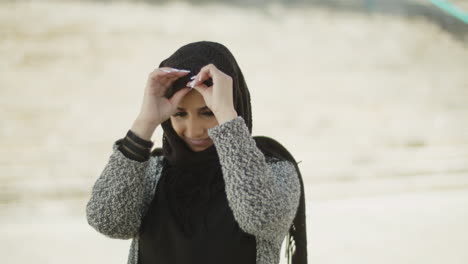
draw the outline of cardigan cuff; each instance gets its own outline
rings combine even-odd
[[[118,150],[121,151],[124,156],[128,158],[136,161],[143,162],[148,160],[150,156],[151,148],[153,146],[153,142],[145,140],[139,137],[130,130],[129,129],[125,137],[125,138],[118,140]]]

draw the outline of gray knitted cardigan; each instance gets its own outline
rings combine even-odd
[[[246,232],[255,236],[256,240],[256,264],[277,264],[280,260],[281,245],[293,221],[299,204],[300,192],[300,183],[294,165],[289,161],[283,161],[266,158],[256,145],[254,140],[251,136],[243,118],[239,116],[231,120],[208,130],[209,137],[213,140],[219,157],[225,183],[225,187],[228,203],[239,226]],[[141,162],[127,158],[117,149],[119,143],[115,142],[113,146],[113,151],[102,173],[93,186],[91,196],[86,209],[88,223],[99,232],[111,238],[126,239],[132,239],[127,264],[138,264],[138,235],[141,222],[152,200],[162,169],[162,156],[150,156],[149,160]]]

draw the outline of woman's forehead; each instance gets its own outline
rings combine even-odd
[[[181,108],[185,110],[201,110],[201,109],[206,107],[206,104],[204,100],[202,95],[197,91],[193,89],[183,97],[181,101],[179,103],[178,108]]]

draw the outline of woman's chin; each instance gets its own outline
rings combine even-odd
[[[213,143],[210,144],[202,146],[196,146],[189,144],[187,144],[191,150],[195,152],[199,152],[203,151],[207,149],[213,145]]]

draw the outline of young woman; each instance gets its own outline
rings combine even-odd
[[[201,41],[188,44],[180,48],[149,75],[140,112],[126,136],[116,141],[113,146],[113,151],[102,173],[92,188],[92,195],[86,207],[88,223],[99,232],[112,238],[132,239],[128,264],[232,264],[279,264],[281,245],[286,235],[288,263],[307,264],[304,188],[300,172],[293,157],[281,144],[267,137],[252,137],[252,118],[249,92],[241,71],[234,57],[225,46],[215,42]],[[162,146],[151,151],[153,144],[150,137],[160,124],[164,130]]]

